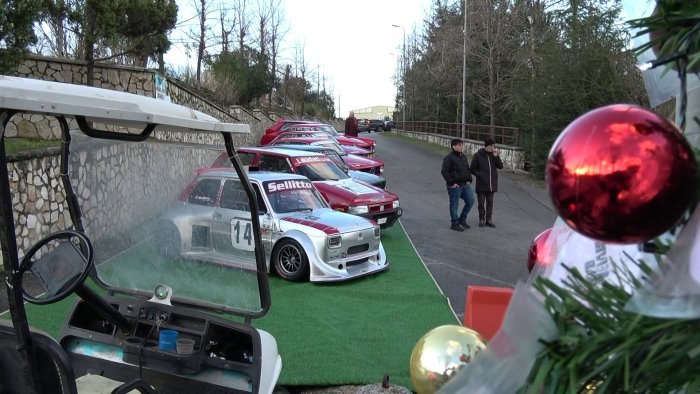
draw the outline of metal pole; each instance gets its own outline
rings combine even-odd
[[[466,85],[467,67],[466,69],[467,61],[467,0],[464,0],[464,9],[463,48],[463,64],[462,87],[462,117],[461,138],[464,139],[466,132],[466,89],[467,83]]]
[[[405,131],[406,124],[405,126],[406,118],[405,120],[406,110],[406,60],[406,42],[405,27],[393,24],[392,23],[392,27],[401,28],[403,33],[403,46],[402,53],[403,51],[402,60],[402,72],[403,76],[402,77],[403,81],[402,92],[402,108],[402,127]]]
[[[407,101],[406,92],[406,49],[405,30],[402,26],[403,36],[403,93],[403,101],[402,122],[402,126],[404,131],[406,128],[406,118],[405,120],[406,112]]]

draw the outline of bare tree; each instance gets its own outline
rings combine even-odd
[[[211,29],[209,25],[210,16],[214,12],[212,2],[209,0],[193,0],[192,4],[196,12],[198,24],[197,25],[196,30],[191,29],[185,34],[189,39],[195,42],[197,56],[196,67],[196,83],[201,86],[202,80],[202,64],[207,54],[207,50],[211,45],[210,43],[212,39],[209,33]]]
[[[61,57],[68,57],[75,56],[75,43],[77,39],[72,31],[70,14],[76,5],[75,1],[67,0],[44,0],[42,4],[41,19],[42,23],[38,24],[36,31],[42,46],[48,50],[40,52],[54,56]]]
[[[228,12],[229,11],[224,5],[224,1],[222,1],[219,6],[219,20],[221,36],[220,38],[222,49],[222,53],[228,53],[230,48],[230,39],[234,28],[236,24],[235,15],[233,21],[227,20]]]
[[[469,2],[470,7],[469,12],[471,20],[468,36],[470,40],[468,47],[469,57],[482,67],[485,80],[476,87],[475,94],[485,110],[491,126],[497,125],[497,116],[504,111],[504,103],[508,102],[506,84],[512,70],[507,64],[512,46],[510,39],[513,36],[509,30],[509,23],[508,19],[510,2],[506,0],[478,0]]]
[[[290,101],[293,112],[303,114],[305,110],[305,100],[308,86],[307,79],[308,68],[305,59],[304,43],[298,43],[295,47],[293,65],[288,65],[285,72],[284,83],[284,92],[286,99]]]
[[[280,44],[288,30],[284,26],[284,12],[279,0],[270,0],[270,10],[271,8],[270,19],[268,25],[269,55],[271,72],[272,78],[277,79],[277,66],[280,49]],[[268,109],[271,109],[273,91],[274,91],[276,83],[273,83],[273,87],[268,96]]]
[[[250,27],[250,22],[247,9],[247,0],[236,0],[234,7],[234,12],[236,16],[237,26],[237,33],[239,46],[239,50],[243,51],[245,48],[247,38]]]

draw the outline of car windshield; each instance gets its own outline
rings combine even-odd
[[[321,140],[311,143],[311,145],[321,146],[328,147],[332,149],[339,154],[346,152],[343,149],[338,143],[334,141],[329,139],[330,140]]]
[[[296,180],[287,180],[269,181],[264,183],[264,189],[270,203],[273,211],[277,213],[285,213],[318,209],[328,207],[318,194],[310,181],[294,179]]]
[[[343,172],[347,172],[348,168],[346,163],[344,161],[339,153],[332,149],[327,149],[322,152],[323,153],[333,161]]]
[[[337,180],[350,178],[345,172],[344,172],[326,156],[312,156],[308,157],[293,158],[292,161],[298,173],[308,178],[312,181]]]
[[[120,142],[90,139],[76,132],[71,145],[69,168],[71,182],[79,200],[85,232],[94,244],[96,274],[100,281],[119,292],[147,296],[161,283],[172,287],[173,303],[203,306],[216,310],[237,313],[258,312],[262,309],[261,292],[258,282],[249,204],[242,187],[232,188],[233,194],[228,193],[222,178],[200,177],[202,181],[194,182],[198,170],[211,164],[221,153],[207,145],[176,143],[160,143],[152,137],[145,142]],[[216,220],[224,200],[238,206],[232,215]]]

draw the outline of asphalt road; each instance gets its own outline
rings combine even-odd
[[[363,133],[362,137],[370,137],[377,141],[376,157],[385,161],[384,175],[387,180],[387,189],[398,194],[404,213],[400,220],[416,249],[437,283],[449,300],[456,315],[463,322],[467,285],[511,287],[528,275],[526,264],[529,246],[539,233],[553,225],[556,216],[543,185],[532,181],[526,176],[505,171],[499,172],[499,188],[494,200],[494,221],[496,228],[478,227],[478,214],[476,203],[466,221],[472,227],[464,232],[450,231],[449,202],[444,181],[439,173],[444,153],[413,141],[386,133]],[[390,261],[395,270],[400,268],[400,261]]]

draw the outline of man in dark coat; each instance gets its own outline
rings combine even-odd
[[[478,151],[473,155],[470,167],[471,173],[475,175],[476,179],[475,191],[477,195],[479,216],[479,227],[487,226],[494,228],[496,227],[492,220],[494,195],[498,187],[498,174],[497,169],[503,169],[503,163],[495,147],[494,139],[488,138],[484,142],[484,147]]]
[[[471,227],[466,222],[467,216],[474,204],[474,198],[469,184],[473,180],[466,157],[462,152],[464,148],[462,140],[454,138],[451,142],[452,151],[443,159],[441,173],[446,182],[446,186],[449,198],[449,208],[451,220],[451,229],[457,231],[463,231]],[[457,215],[460,198],[466,202],[458,218]]]
[[[346,118],[345,123],[345,135],[353,137],[357,137],[359,133],[358,128],[358,121],[355,117],[353,111],[350,111],[349,114],[348,118]]]

